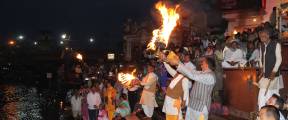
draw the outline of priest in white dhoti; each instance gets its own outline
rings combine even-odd
[[[164,62],[164,65],[170,75],[174,77],[173,78],[170,83],[168,87],[167,86],[166,94],[162,111],[165,113],[166,113],[166,120],[183,120],[182,112],[181,109],[181,105],[188,105],[189,97],[189,80],[181,74],[177,73],[177,71],[173,69],[170,65]]]
[[[174,54],[174,56],[171,52],[172,55],[169,54],[167,58],[168,63],[171,65],[177,66],[177,71],[185,76],[190,79],[196,81],[193,85],[191,93],[190,92],[189,102],[186,114],[185,120],[197,120],[201,119],[208,120],[209,110],[211,103],[211,97],[212,91],[215,85],[216,80],[215,75],[212,68],[215,66],[213,60],[209,58],[202,58],[200,61],[201,71],[194,71],[196,72],[191,71],[184,66],[180,61],[178,56]]]
[[[158,106],[156,102],[155,95],[156,90],[156,86],[158,78],[156,74],[154,72],[154,66],[150,65],[147,66],[148,73],[143,79],[140,83],[141,86],[144,86],[144,89],[143,89],[140,101],[140,103],[142,106],[144,112],[147,117],[151,118],[153,114],[154,110],[155,107],[159,107]]]
[[[283,88],[284,88],[282,75],[281,75],[279,70],[282,60],[281,49],[281,45],[275,40],[271,40],[270,37],[270,31],[263,29],[265,30],[260,31],[259,34],[262,43],[263,43],[260,50],[260,74],[261,78],[259,82],[254,84],[256,84],[260,88],[258,96],[258,105],[259,109],[264,106],[268,99],[274,94],[280,95],[279,94],[279,90]],[[269,84],[270,81],[270,86]]]
[[[236,41],[232,41],[231,46],[225,48],[223,51],[224,61],[223,59],[222,66],[224,68],[235,68],[239,66],[240,64],[240,66],[244,66],[246,63],[247,62],[244,56],[244,55],[243,51],[239,48],[238,47],[238,43]]]

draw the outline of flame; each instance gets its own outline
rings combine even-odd
[[[155,7],[161,13],[162,19],[162,24],[160,28],[153,31],[153,36],[150,43],[147,45],[147,49],[156,50],[156,47],[155,42],[160,42],[165,44],[167,48],[169,40],[171,34],[173,30],[177,25],[177,21],[178,21],[180,17],[178,13],[176,11],[179,6],[178,5],[174,8],[167,8],[165,4],[162,2],[158,2]]]
[[[83,58],[81,54],[79,52],[76,56],[77,59],[79,60],[83,60]]]
[[[17,43],[13,40],[11,40],[7,43],[12,46],[16,44]]]
[[[132,80],[136,78],[134,75],[134,74],[136,71],[136,69],[134,69],[130,74],[128,73],[119,73],[118,76],[118,80],[119,80],[121,84],[128,86],[129,86]]]

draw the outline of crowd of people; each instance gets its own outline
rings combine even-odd
[[[130,86],[126,86],[117,80],[116,76],[118,71],[125,72],[123,65],[116,70],[110,69],[101,77],[83,77],[83,72],[80,64],[75,66],[75,76],[83,81],[84,85],[79,89],[74,91],[72,97],[70,98],[73,116],[75,119],[92,120],[101,120],[124,119],[131,114],[135,114],[142,110],[148,120],[155,114],[154,108],[161,107],[163,112],[167,120],[181,120],[179,119],[192,120],[199,119],[204,120],[208,120],[209,113],[213,106],[213,102],[222,102],[220,94],[222,90],[223,68],[252,67],[257,67],[259,70],[260,81],[254,81],[253,84],[259,87],[258,103],[260,120],[284,120],[287,115],[280,111],[284,109],[285,100],[280,97],[279,90],[284,87],[279,70],[282,58],[281,55],[281,50],[275,34],[277,34],[273,28],[269,23],[265,23],[253,30],[248,29],[241,33],[238,33],[233,36],[225,38],[224,43],[214,37],[205,36],[199,42],[185,43],[181,46],[176,46],[170,45],[168,49],[175,52],[164,53],[166,52],[157,53],[145,52],[144,55],[145,63],[139,63],[133,66],[137,71],[136,79],[132,81]],[[221,114],[228,115],[228,109],[224,107]],[[163,102],[162,102],[157,98],[162,96]],[[87,70],[95,72],[95,69]],[[272,84],[267,87],[267,83]],[[220,96],[220,99],[216,99]]]

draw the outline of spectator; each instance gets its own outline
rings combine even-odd
[[[249,42],[247,45],[247,51],[246,58],[251,65],[254,66],[255,66],[258,61],[259,61],[260,57],[260,51],[258,47],[255,48],[253,43]]]
[[[238,42],[234,41],[232,41],[231,45],[232,46],[227,48],[229,49],[225,49],[227,50],[223,52],[224,57],[224,61],[222,63],[222,67],[227,68],[234,68],[239,66],[237,65],[242,65],[246,64],[246,59],[245,61],[244,55],[242,50],[238,48]]]
[[[271,105],[268,105],[264,106],[260,109],[259,114],[259,119],[262,120],[279,120],[280,118],[279,112],[276,107],[275,107]]]
[[[102,105],[100,105],[99,111],[98,120],[109,120],[107,110],[106,112],[105,107],[102,103]]]
[[[204,55],[205,56],[212,58],[215,58],[213,57],[214,53],[214,52],[212,47],[207,47]]]
[[[118,113],[121,117],[125,117],[130,114],[131,110],[127,99],[127,95],[126,94],[122,94],[120,98],[121,102],[119,103],[115,113],[117,115]]]
[[[102,101],[101,102],[101,98],[97,88],[99,86],[93,86],[90,92],[88,93],[87,98],[88,108],[89,116],[89,120],[96,120],[97,117],[98,119],[98,113],[99,107]]]
[[[79,92],[77,91],[76,90],[71,98],[70,103],[71,101],[72,112],[73,118],[76,120],[76,119],[80,119],[81,115],[81,101],[82,99]]]
[[[82,104],[81,107],[82,119],[84,120],[88,120],[89,116],[88,118],[89,115],[88,114],[88,108],[87,99],[87,95],[89,92],[89,91],[88,87],[84,86],[82,86],[80,90],[80,93],[82,97],[82,102],[81,100]]]
[[[107,82],[107,86],[106,90],[104,94],[106,103],[106,109],[108,113],[109,120],[112,120],[113,119],[113,115],[115,111],[115,100],[117,92],[115,88],[112,86],[110,82]]]
[[[283,108],[284,104],[284,100],[279,96],[275,94],[273,94],[268,100],[266,104],[269,105],[271,105],[275,107],[279,110],[280,120],[285,120],[285,119],[281,111]]]

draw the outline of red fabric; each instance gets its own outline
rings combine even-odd
[[[262,8],[265,9],[266,7],[266,0],[262,0]]]

